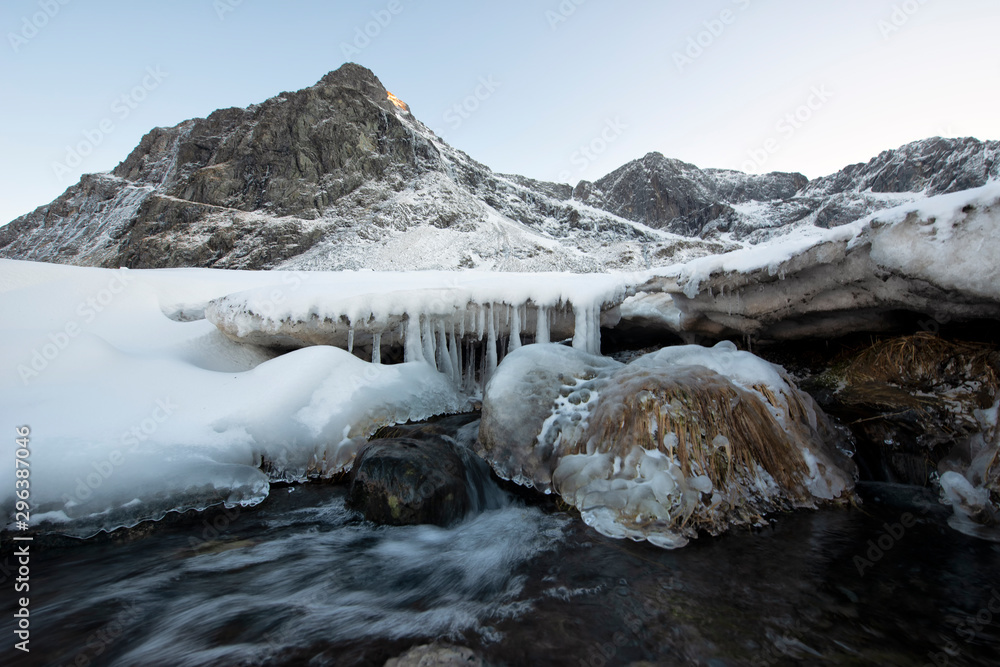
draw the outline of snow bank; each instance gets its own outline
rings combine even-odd
[[[0,355],[5,373],[0,378],[0,410],[5,424],[31,427],[31,480],[32,524],[81,536],[132,524],[175,510],[218,504],[253,504],[264,498],[271,480],[331,474],[350,464],[357,441],[381,426],[465,409],[468,403],[449,379],[424,362],[374,366],[334,347],[314,347],[274,358],[273,353],[231,341],[205,320],[182,322],[167,316],[202,311],[209,299],[265,282],[294,291],[296,275],[204,270],[118,271],[35,264],[0,260],[0,306],[9,316],[0,321]],[[13,516],[13,471],[0,494],[5,510]]]
[[[837,336],[859,331],[876,331],[896,326],[899,312],[917,313],[940,321],[1000,318],[1000,263],[994,261],[1000,254],[1000,182],[991,182],[982,187],[908,203],[829,230],[802,226],[775,241],[650,272],[650,281],[638,288],[648,293],[665,292],[673,297],[659,321],[676,333],[692,332],[718,337],[749,335],[765,340]],[[643,309],[656,305],[647,299]],[[657,321],[644,312],[645,321]]]

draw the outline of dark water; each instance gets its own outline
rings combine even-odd
[[[277,488],[260,507],[177,518],[121,536],[47,547],[35,553],[31,565],[31,655],[14,652],[12,634],[0,651],[0,663],[16,665],[378,665],[416,645],[438,640],[472,648],[490,665],[795,665],[799,664],[914,665],[1000,665],[1000,546],[961,535],[946,525],[946,514],[905,489],[883,485],[868,486],[862,507],[784,514],[765,529],[702,537],[677,552],[603,538],[548,502],[535,507],[513,498],[503,506],[474,515],[455,527],[375,527],[344,508],[344,488],[320,484]],[[15,608],[12,593],[2,596],[4,617],[10,619]]]

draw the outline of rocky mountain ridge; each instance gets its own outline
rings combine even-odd
[[[975,187],[998,175],[1000,142],[936,138],[914,143],[811,182],[800,174],[754,174],[696,167],[652,152],[596,181],[570,186],[497,173],[443,142],[385,89],[373,72],[348,63],[305,90],[283,93],[246,109],[232,108],[149,132],[127,158],[109,173],[87,175],[56,199],[0,229],[0,257],[111,267],[152,268],[186,266],[229,268],[374,269],[609,270],[628,270],[662,266],[759,242],[800,225],[834,226],[924,195]]]

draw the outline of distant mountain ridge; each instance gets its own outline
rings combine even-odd
[[[669,264],[762,241],[798,225],[834,226],[921,196],[976,187],[999,175],[1000,142],[936,138],[915,142],[811,182],[800,174],[776,173],[757,175],[728,170],[704,169],[651,152],[596,181],[570,186],[497,173],[443,142],[387,91],[371,70],[348,63],[307,89],[281,94],[247,108],[221,109],[203,118],[149,131],[127,158],[109,173],[86,175],[54,201],[0,228],[0,257],[97,266],[145,268],[188,266],[229,268],[376,269],[477,268],[499,270],[629,270]]]

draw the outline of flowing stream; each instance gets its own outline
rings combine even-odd
[[[469,647],[491,665],[776,665],[787,664],[996,665],[1000,659],[1000,545],[967,537],[946,526],[948,512],[920,489],[884,484],[862,485],[863,504],[855,508],[796,512],[776,516],[768,528],[702,537],[676,552],[602,537],[551,502],[529,502],[486,479],[478,482],[489,502],[456,526],[379,527],[346,508],[344,485],[277,486],[259,507],[186,514],[119,534],[85,540],[58,539],[38,544],[31,562],[31,654],[4,650],[16,665],[380,665],[414,646],[434,642]],[[468,431],[469,416],[442,422],[457,435]],[[14,595],[4,595],[2,613],[11,619]]]

